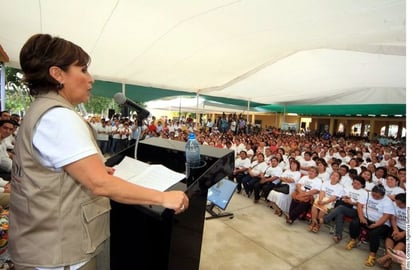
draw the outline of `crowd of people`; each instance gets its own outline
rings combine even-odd
[[[350,240],[344,248],[351,251],[361,241],[369,243],[369,255],[365,262],[365,266],[373,266],[377,261],[383,268],[389,268],[393,261],[389,250],[405,251],[406,241],[406,146],[402,144],[392,145],[382,145],[377,141],[369,141],[363,138],[351,139],[305,135],[282,131],[278,129],[252,129],[247,127],[240,129],[234,124],[226,129],[217,124],[220,118],[210,125],[210,119],[200,128],[191,120],[159,120],[154,117],[140,122],[136,115],[130,119],[116,115],[111,119],[101,119],[94,117],[87,119],[97,134],[97,143],[103,154],[111,155],[133,144],[135,140],[151,137],[160,137],[170,140],[186,141],[189,133],[194,131],[200,144],[218,148],[232,149],[236,158],[233,174],[227,177],[237,182],[237,192],[252,198],[254,203],[264,203],[272,208],[276,216],[285,217],[285,223],[291,225],[298,219],[309,220],[308,232],[318,233],[325,223],[334,228],[333,240],[338,244],[342,239],[345,222],[349,223]],[[0,136],[2,160],[8,157],[11,161],[13,153],[13,142],[20,120],[6,111],[0,113]],[[1,172],[5,179],[0,178],[1,206],[7,209],[10,191],[8,177],[11,168],[1,165]],[[383,242],[387,252],[381,257],[377,258],[376,252]],[[235,122],[232,115],[228,115],[229,122]]]
[[[199,128],[192,119],[178,120],[159,120],[154,117],[141,121],[135,116],[130,120],[117,114],[111,119],[101,119],[94,117],[87,119],[97,134],[97,143],[103,154],[111,155],[133,144],[135,140],[151,137],[161,137],[165,139],[186,141],[189,132],[195,132],[200,144],[218,148],[232,149],[235,156],[235,167],[232,175],[227,177],[237,182],[237,192],[252,198],[255,203],[264,202],[273,209],[276,216],[285,217],[285,222],[291,226],[297,219],[309,219],[308,231],[317,233],[325,223],[334,228],[333,240],[337,243],[341,241],[345,222],[349,223],[350,240],[345,247],[348,251],[357,246],[358,241],[368,241],[370,252],[364,265],[373,266],[376,262],[388,269],[392,262],[389,249],[405,251],[406,227],[406,146],[401,144],[395,145],[382,145],[377,141],[370,141],[361,138],[351,139],[305,135],[282,131],[278,129],[254,129],[247,126],[238,127],[241,117],[237,119],[230,113],[223,123],[235,123],[221,126],[222,116],[211,124],[210,119]],[[7,209],[9,201],[9,179],[13,149],[13,141],[21,120],[7,111],[2,111],[0,115],[1,166],[0,171],[4,179],[0,177],[0,197],[1,207]],[[382,257],[376,258],[377,251],[383,241],[386,251]]]
[[[345,221],[348,223],[350,239],[344,248],[350,250],[357,246],[360,240],[369,244],[369,254],[365,262],[365,266],[373,267],[377,261],[383,268],[389,268],[393,262],[389,250],[406,251],[406,148],[405,144],[381,145],[378,140],[370,141],[364,138],[340,138],[305,135],[287,132],[276,129],[252,130],[242,129],[229,125],[223,129],[217,124],[220,118],[210,125],[210,120],[199,128],[191,121],[156,120],[155,116],[150,121],[137,125],[137,121],[132,121],[126,125],[122,125],[121,120],[115,118],[112,129],[129,129],[129,135],[138,129],[142,138],[157,136],[167,139],[185,141],[189,132],[196,132],[199,143],[212,147],[232,149],[236,158],[233,174],[227,177],[237,182],[237,191],[253,199],[254,203],[265,203],[274,210],[276,216],[285,217],[285,223],[291,225],[298,219],[309,220],[308,232],[318,233],[322,225],[327,224],[334,229],[333,241],[339,243],[342,239]],[[377,251],[383,242],[386,252],[382,257],[377,258]],[[228,123],[235,122],[232,115],[228,115]],[[136,135],[126,140],[137,139]],[[117,144],[114,139],[112,146]]]

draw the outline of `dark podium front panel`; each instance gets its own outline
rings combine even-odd
[[[189,210],[175,216],[173,211],[159,206],[143,206],[122,204],[112,201],[111,220],[110,259],[111,270],[130,269],[174,269],[185,270],[198,269],[200,260],[208,188],[232,172],[234,164],[234,156],[233,151],[205,146],[201,146],[201,157],[204,162],[202,167],[190,169],[189,176],[173,186],[168,190],[181,190],[186,192],[190,200]],[[158,138],[151,138],[139,142],[137,152],[138,160],[154,164],[161,164],[177,172],[185,173],[185,156],[184,149],[185,143],[181,142]],[[119,163],[125,156],[134,157],[134,145],[117,154],[106,161],[106,165],[113,166]]]

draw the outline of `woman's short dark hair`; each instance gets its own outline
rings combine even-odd
[[[57,37],[53,37],[48,34],[36,34],[29,38],[20,51],[20,63],[24,76],[24,82],[29,87],[31,96],[35,96],[41,93],[45,93],[51,90],[57,91],[62,88],[62,85],[50,75],[49,70],[51,66],[56,66],[67,72],[70,65],[85,66],[90,63],[90,57],[82,48],[67,40]]]
[[[290,159],[289,161],[290,165],[293,163],[295,163],[297,166],[297,171],[301,170],[300,169],[300,162],[294,159]]]
[[[362,176],[358,175],[354,177],[353,181],[357,181],[361,184],[362,188],[365,188],[366,182],[366,181]]]
[[[379,193],[382,196],[384,196],[386,192],[386,191],[383,185],[382,184],[378,184],[374,186],[371,191],[375,193]]]
[[[405,204],[406,202],[406,193],[400,193],[395,195],[395,200],[399,200],[400,202]]]

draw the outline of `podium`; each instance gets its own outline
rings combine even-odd
[[[189,171],[190,175],[167,190],[180,190],[185,191],[189,198],[190,204],[188,209],[177,216],[172,210],[157,206],[127,205],[111,201],[112,210],[110,216],[111,227],[110,248],[110,270],[117,270],[150,269],[193,270],[199,268],[208,189],[221,179],[232,173],[234,165],[234,155],[232,150],[221,149],[204,146],[200,146],[201,156],[204,165]],[[185,173],[185,143],[161,138],[150,138],[139,142],[137,152],[137,160],[153,164],[161,164],[177,172]],[[106,161],[106,166],[113,166],[119,163],[125,156],[134,157],[134,145],[116,154]]]

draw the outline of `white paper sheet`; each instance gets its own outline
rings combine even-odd
[[[149,188],[155,189],[160,191],[164,191],[184,178],[185,176],[184,174],[178,173],[162,165],[158,164],[151,165],[132,158],[126,156],[118,165],[114,166],[115,171],[114,175],[132,183]]]

